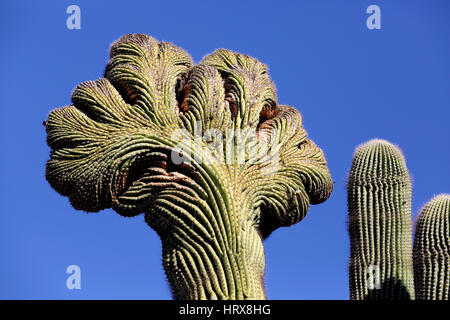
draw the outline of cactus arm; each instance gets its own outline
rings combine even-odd
[[[416,298],[424,300],[450,300],[450,194],[442,194],[433,198],[424,206],[419,215],[416,227],[413,252],[415,279]]]
[[[348,208],[350,241],[351,249],[349,270],[350,292],[350,298],[355,300],[368,299],[414,299],[414,293],[413,272],[411,250],[412,245],[411,234],[411,182],[403,155],[397,147],[384,140],[372,140],[358,147],[355,152],[348,180]],[[379,279],[370,279],[368,273],[379,271]]]

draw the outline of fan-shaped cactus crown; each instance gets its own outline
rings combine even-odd
[[[72,97],[73,105],[53,110],[46,123],[48,145],[52,149],[46,172],[47,179],[53,188],[69,198],[74,208],[92,212],[111,207],[121,215],[130,216],[145,213],[147,221],[161,236],[172,287],[182,284],[176,291],[179,297],[243,297],[252,295],[252,282],[245,277],[247,285],[240,285],[237,275],[248,272],[262,276],[264,263],[262,246],[258,242],[276,228],[298,222],[305,216],[310,203],[319,203],[328,198],[333,187],[323,153],[307,136],[300,113],[291,107],[278,104],[275,89],[265,65],[250,56],[219,49],[194,66],[191,57],[183,50],[169,43],[158,41],[145,34],[125,35],[111,46],[109,61],[102,79],[81,83],[74,91]],[[222,274],[229,280],[204,284],[206,274]],[[194,296],[180,292],[199,286]],[[178,240],[186,250],[171,251]],[[242,243],[248,252],[241,257],[238,252]],[[238,259],[246,259],[250,267],[242,267]],[[209,261],[214,261],[215,269],[208,270]],[[227,256],[222,250],[231,251],[236,256]],[[203,261],[189,267],[189,261]],[[190,260],[192,251],[201,252]],[[206,242],[211,250],[203,248]]]
[[[223,177],[227,176],[236,191],[253,195],[255,202],[271,207],[278,224],[289,224],[297,222],[305,215],[310,201],[316,203],[326,200],[332,189],[325,160],[321,151],[305,134],[300,113],[291,107],[278,105],[274,86],[263,63],[248,56],[221,49],[208,56],[198,65],[194,67],[191,57],[183,50],[169,43],[159,43],[149,35],[135,34],[122,37],[112,45],[109,61],[103,79],[81,83],[74,91],[72,97],[73,105],[51,111],[46,123],[49,145],[53,150],[47,165],[47,179],[58,192],[69,197],[74,208],[92,212],[111,207],[121,214],[130,216],[145,212],[163,189],[187,186],[207,200],[202,184],[209,185],[200,178],[202,169],[194,160],[201,150],[203,163],[209,160],[209,171],[215,169]],[[192,154],[182,153],[181,165],[175,167],[170,159],[177,156],[174,150],[186,150],[189,143]],[[195,139],[187,140],[184,130],[194,136],[199,134],[204,148],[195,150]],[[278,157],[276,167],[261,174],[262,169],[273,165],[273,157]],[[221,143],[213,145],[209,139],[221,134]],[[225,143],[234,138],[235,143]],[[234,129],[242,129],[238,135]]]

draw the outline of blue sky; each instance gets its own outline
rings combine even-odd
[[[297,225],[277,230],[265,241],[267,294],[270,299],[349,299],[348,278],[349,240],[347,232],[346,176],[350,167],[353,150],[358,144],[373,138],[385,138],[401,147],[413,178],[412,216],[434,195],[450,191],[450,40],[450,1],[225,1],[20,1],[1,1],[0,8],[0,30],[2,42],[0,53],[0,140],[2,153],[0,164],[0,299],[171,299],[161,263],[161,247],[158,235],[144,223],[143,216],[126,219],[109,210],[94,214],[79,213],[71,207],[68,200],[57,194],[45,180],[45,164],[49,157],[43,122],[51,109],[70,104],[71,91],[81,82],[101,78],[108,58],[109,44],[125,33],[147,33],[158,39],[172,42],[188,51],[197,63],[205,55],[221,47],[249,54],[267,64],[278,91],[279,102],[295,106],[303,114],[304,124],[311,138],[324,150],[336,186],[328,202],[311,208],[306,218]],[[366,7],[375,3],[381,7],[381,30],[369,30],[366,26]],[[67,290],[65,268],[73,264],[81,267],[81,290]],[[71,3],[81,7],[81,30],[66,29],[66,9]]]

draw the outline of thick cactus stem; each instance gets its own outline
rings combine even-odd
[[[414,259],[415,284],[416,296],[417,299],[431,300],[449,300],[450,296],[450,194],[442,194],[435,197],[426,204],[421,211],[417,222],[414,243],[413,255]]]
[[[411,198],[411,182],[404,158],[401,151],[395,146],[384,140],[377,139],[368,142],[358,147],[355,151],[348,181],[348,205],[351,252],[349,270],[350,296],[351,300],[374,299],[414,299],[414,278],[411,251],[412,247]]]

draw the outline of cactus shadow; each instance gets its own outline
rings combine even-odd
[[[412,300],[411,296],[408,289],[402,282],[397,279],[392,279],[392,278],[385,281],[381,284],[379,289],[375,289],[369,290],[368,294],[364,298],[364,300]]]

